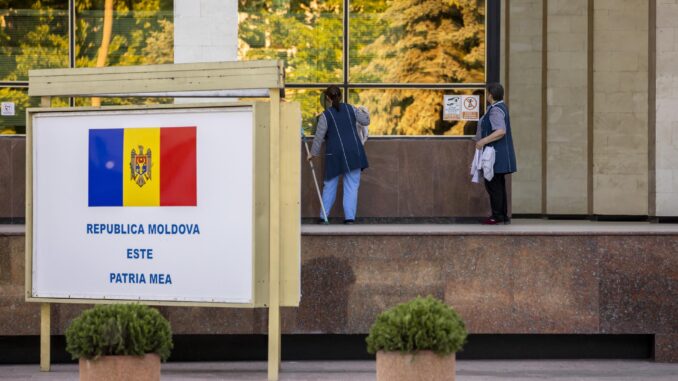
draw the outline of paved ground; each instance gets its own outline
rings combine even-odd
[[[569,381],[592,381],[596,380],[613,381],[678,381],[678,364],[660,364],[647,361],[595,360],[558,361],[543,360],[539,361],[459,361],[457,365],[457,381],[523,381],[546,380]],[[231,362],[229,363],[173,363],[163,364],[161,380],[266,380],[266,362]],[[311,381],[375,381],[375,363],[370,361],[360,361],[344,362],[284,362],[280,380]],[[77,365],[55,365],[50,373],[41,373],[36,365],[21,365],[19,366],[0,366],[0,380],[51,380],[62,381],[78,379]]]

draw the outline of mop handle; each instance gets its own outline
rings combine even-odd
[[[328,217],[324,205],[320,191],[316,175],[314,166],[313,161],[309,161],[316,190],[318,198],[319,199],[323,216],[325,222],[328,222]],[[308,145],[308,143],[304,137],[302,128],[302,140],[303,140],[307,155],[309,158],[311,155]]]

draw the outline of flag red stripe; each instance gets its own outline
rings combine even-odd
[[[197,206],[196,143],[196,127],[178,127],[176,128],[161,128],[160,139],[160,206]]]

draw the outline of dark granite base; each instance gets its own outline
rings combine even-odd
[[[655,361],[659,362],[678,363],[678,334],[659,334],[655,335],[655,351],[654,355]],[[674,318],[678,318],[678,317],[674,316]]]
[[[380,311],[419,295],[434,295],[455,307],[464,319],[470,332],[476,334],[628,334],[656,335],[655,356],[659,361],[678,361],[678,238],[678,234],[580,235],[570,234],[515,235],[306,235],[302,237],[302,299],[299,308],[285,308],[282,313],[283,332],[290,334],[365,334]],[[0,236],[0,335],[36,335],[39,331],[39,305],[24,303],[24,236]],[[265,309],[176,308],[162,307],[162,312],[170,319],[175,334],[261,334],[266,332],[267,318]],[[84,306],[58,305],[53,308],[52,334],[60,334]]]
[[[364,147],[369,160],[369,168],[362,172],[357,213],[358,217],[377,218],[450,218],[488,216],[490,212],[489,199],[482,183],[472,184],[469,173],[475,149],[474,141],[466,138],[452,138],[424,139],[401,137],[403,138],[371,138]],[[302,156],[302,216],[312,218],[320,215],[320,205],[309,165],[305,162],[305,152]],[[330,216],[343,219],[342,200],[342,186],[340,182],[337,197]],[[323,160],[316,160],[316,173],[322,190],[323,170]],[[510,199],[510,175],[507,184]]]
[[[498,335],[470,334],[462,351],[456,354],[458,359],[467,360],[546,359],[627,359],[646,360],[652,358],[653,348],[653,335]],[[244,335],[240,334],[220,335],[213,334],[191,335],[175,335],[173,337],[173,347],[169,362],[267,361],[267,336],[260,334]],[[284,334],[282,338],[282,360],[287,361],[374,360],[375,356],[367,353],[364,334],[341,335],[323,334]],[[39,336],[0,336],[0,364],[39,364]],[[65,336],[55,334],[51,339],[51,363],[76,363],[66,351]]]

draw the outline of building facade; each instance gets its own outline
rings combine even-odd
[[[673,1],[531,0],[473,0],[445,2],[368,0],[284,1],[279,2],[190,0],[98,1],[70,0],[10,1],[0,15],[0,36],[5,41],[0,49],[0,98],[16,108],[0,118],[0,128],[6,134],[22,134],[25,124],[23,110],[40,102],[27,96],[28,70],[35,68],[78,67],[278,58],[287,61],[286,98],[302,102],[304,130],[311,134],[320,109],[320,91],[330,83],[342,86],[348,102],[367,105],[372,112],[371,136],[374,156],[384,157],[382,169],[373,165],[376,187],[363,189],[365,199],[376,198],[395,183],[400,198],[416,199],[418,180],[409,177],[409,168],[435,146],[455,147],[449,152],[438,153],[440,160],[421,169],[433,174],[423,182],[435,183],[451,167],[466,167],[469,138],[475,131],[475,123],[442,121],[443,94],[484,94],[484,85],[498,78],[504,85],[513,123],[519,170],[512,178],[512,208],[516,215],[650,217],[669,218],[678,216],[678,174],[671,164],[678,158],[676,71],[671,64],[676,55],[677,2]],[[441,191],[460,194],[463,202],[478,189],[458,185],[465,179],[455,176],[440,183]],[[430,211],[445,205],[445,197],[418,211],[405,206],[394,217],[441,217]],[[172,99],[108,99],[101,104],[172,102]],[[55,105],[90,105],[91,99],[55,99]],[[20,194],[20,180],[11,182],[16,189],[10,190],[7,180],[3,194]],[[20,142],[5,138],[6,155]],[[474,215],[443,208],[451,217]],[[364,215],[379,217],[383,210],[364,210]],[[1,218],[22,218],[15,212],[2,212]],[[7,160],[2,169],[8,178],[11,165]],[[5,196],[2,203],[24,203]],[[399,173],[399,180],[387,174],[391,172]]]

